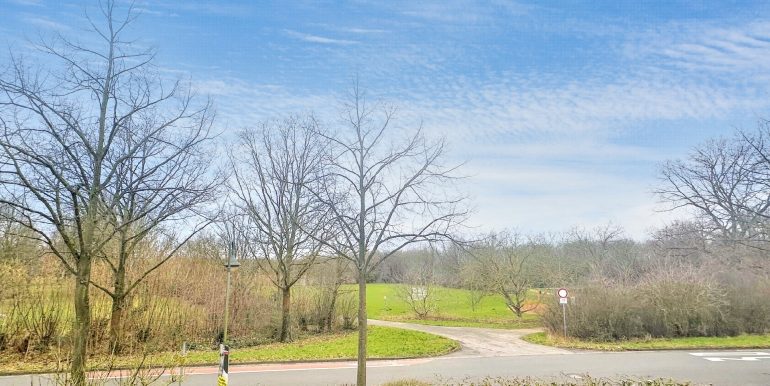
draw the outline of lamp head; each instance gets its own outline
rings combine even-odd
[[[235,242],[231,241],[228,247],[228,258],[224,265],[228,268],[236,268],[240,266],[241,265],[237,259],[236,255]]]

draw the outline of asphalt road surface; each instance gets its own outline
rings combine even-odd
[[[629,376],[642,379],[662,377],[699,384],[755,386],[770,386],[770,350],[680,351],[660,351],[607,353],[563,350],[529,344],[518,339],[525,332],[485,329],[444,327],[413,325],[397,325],[401,327],[431,332],[458,340],[464,347],[459,351],[443,357],[403,360],[369,360],[368,383],[374,385],[401,379],[416,379],[430,381],[447,381],[476,380],[488,377],[523,377],[528,376],[565,379],[587,376],[598,377]],[[231,366],[230,385],[334,385],[355,384],[355,362],[316,362],[310,363],[248,365]],[[191,386],[216,385],[217,369],[213,367],[186,368],[183,385]],[[18,376],[14,377],[0,377],[0,386],[13,385],[51,385],[48,376]],[[374,324],[394,324],[371,321]]]
[[[449,355],[451,356],[474,357],[483,357],[528,355],[571,354],[567,350],[528,343],[520,339],[524,335],[540,331],[536,329],[527,329],[511,330],[479,328],[434,326],[375,320],[369,319],[368,324],[377,325],[422,331],[446,337],[460,342],[462,347],[459,351]]]

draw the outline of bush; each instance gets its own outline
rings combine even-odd
[[[721,282],[712,275],[692,268],[679,266],[655,270],[645,276],[635,285],[619,285],[609,286],[591,285],[574,291],[575,297],[567,307],[568,336],[597,341],[610,341],[637,338],[661,338],[738,335],[744,333],[765,333],[770,331],[770,283],[767,279],[743,280],[740,285]],[[543,316],[545,327],[553,334],[562,334],[562,308],[553,298],[546,306]]]
[[[770,288],[770,279],[766,278],[756,278],[753,280],[748,280],[744,277],[734,279],[726,292],[727,305],[724,309],[728,320],[726,328],[731,328],[731,334],[737,334],[741,332],[756,334],[761,334],[770,333]]]
[[[295,319],[299,324],[300,330],[320,332],[324,330],[331,331],[342,318],[342,329],[354,329],[354,323],[357,312],[358,302],[355,293],[328,286],[298,286],[296,292],[301,296],[294,296],[293,305]],[[331,310],[331,320],[328,319]]]
[[[643,337],[647,335],[642,320],[643,311],[635,300],[631,288],[618,287],[614,288],[586,287],[578,291],[575,297],[567,307],[568,334],[577,338],[604,341],[608,341]],[[554,298],[547,305],[542,317],[546,327],[551,333],[562,334],[563,328],[562,308]]]
[[[718,336],[726,335],[728,331],[723,314],[726,305],[725,292],[715,280],[707,274],[691,268],[676,268],[656,271],[643,280],[636,288],[642,310],[643,325],[651,337]]]

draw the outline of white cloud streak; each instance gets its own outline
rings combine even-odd
[[[357,41],[342,39],[337,39],[319,36],[300,32],[292,30],[283,30],[287,35],[294,38],[305,42],[322,44],[335,45],[348,45],[357,44]]]
[[[62,32],[70,31],[72,28],[66,25],[49,19],[45,17],[37,16],[30,16],[25,18],[24,16],[23,21],[35,27],[50,30]]]

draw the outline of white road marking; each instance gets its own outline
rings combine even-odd
[[[752,357],[704,357],[706,360],[714,362],[733,361],[757,361],[761,359],[770,359],[770,356],[754,356]]]
[[[735,351],[733,352],[721,351],[715,352],[703,352],[691,353],[689,354],[713,362],[738,361],[757,361],[770,359],[770,352],[764,351],[749,352],[743,351]]]
[[[712,356],[765,356],[770,355],[770,352],[749,352],[739,351],[735,352],[721,351],[716,351],[714,352],[702,352],[690,353],[690,355],[701,357]]]

